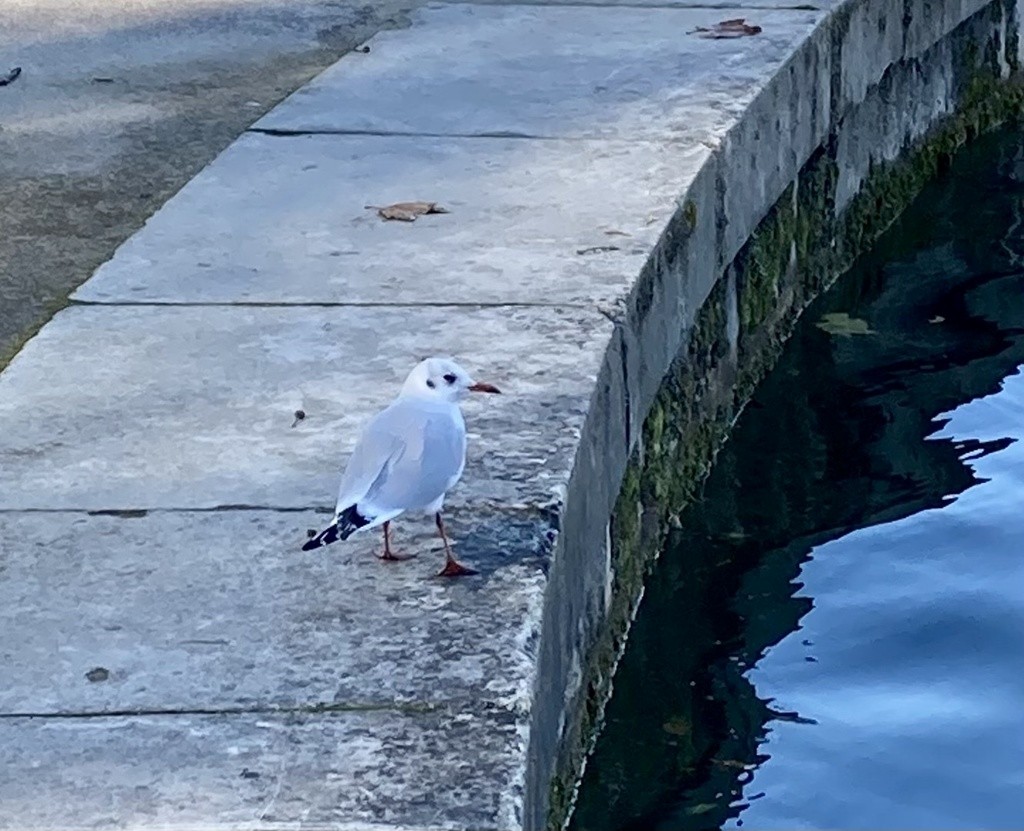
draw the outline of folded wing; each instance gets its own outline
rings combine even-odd
[[[417,399],[399,399],[371,421],[356,447],[343,477],[339,494],[338,511],[356,505],[362,515],[381,522],[384,515],[392,517],[405,510],[426,508],[441,498],[460,476],[464,465],[466,440],[461,415],[455,407],[430,406]]]

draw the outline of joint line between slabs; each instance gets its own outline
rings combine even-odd
[[[537,135],[505,131],[460,133],[450,132],[354,129],[325,127],[267,128],[251,127],[243,132],[279,138],[318,136],[398,138],[455,139],[506,140],[552,142],[580,142],[628,144],[651,144],[662,145],[675,142],[671,135],[659,136],[584,135]]]
[[[471,302],[461,301],[439,302],[329,301],[148,301],[115,300],[109,301],[71,299],[69,306],[136,308],[134,307],[185,308],[367,308],[376,309],[456,308],[477,309],[508,308],[595,309],[592,304],[566,302],[562,303],[548,302]]]
[[[269,707],[265,706],[239,707],[149,708],[128,708],[78,712],[60,711],[52,712],[42,711],[8,712],[0,713],[0,721],[21,719],[60,720],[144,717],[201,716],[235,716],[254,715],[277,716],[302,715],[322,715],[394,712],[403,715],[427,714],[442,709],[442,704],[427,702],[403,704],[398,702],[388,703],[381,702],[377,704],[334,704],[322,703],[284,707]]]
[[[333,513],[334,508],[321,506],[305,506],[299,507],[238,504],[227,504],[218,506],[194,507],[115,508],[97,509],[71,507],[57,508],[35,507],[12,508],[0,507],[0,515],[29,514],[57,514],[64,513],[83,514],[100,517],[107,516],[125,518],[142,518],[152,513],[211,513],[244,512],[297,513],[307,513],[328,514]]]

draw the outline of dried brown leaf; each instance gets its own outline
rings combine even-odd
[[[757,35],[763,31],[760,26],[748,24],[745,18],[738,18],[722,21],[710,27],[697,27],[688,34],[696,34],[700,37],[710,39],[726,39]]]
[[[379,216],[386,220],[394,220],[410,222],[414,221],[421,215],[449,213],[447,209],[434,202],[415,201],[395,203],[384,207],[372,206],[365,207],[376,210]]]

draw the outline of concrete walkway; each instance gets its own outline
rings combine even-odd
[[[0,88],[0,368],[94,270],[158,208],[273,105],[382,28],[404,25],[405,12],[421,0],[286,0],[3,0],[0,4],[0,77],[16,66],[23,70],[16,81]]]
[[[678,202],[744,112],[828,12],[752,0],[742,13],[764,29],[757,37],[709,41],[686,33],[739,12],[653,2],[573,5],[449,4],[418,12],[412,29],[383,33],[272,111],[163,207],[0,374],[0,647],[6,680],[0,693],[0,828],[145,828],[518,829],[524,826],[524,792],[533,702],[565,693],[536,674],[548,568],[571,474],[606,445],[578,446],[587,418],[605,418],[608,445],[624,456],[633,425],[617,423],[619,389],[603,375],[615,317]],[[338,470],[362,422],[389,399],[419,356],[448,352],[508,394],[467,406],[471,452],[464,480],[450,500],[452,530],[461,557],[483,574],[456,583],[425,579],[441,562],[429,520],[400,522],[398,544],[417,559],[387,566],[371,557],[377,539],[359,538],[307,556],[298,547],[331,508]],[[795,155],[760,174],[734,170],[726,203],[754,224],[801,163]],[[409,223],[384,222],[364,206],[434,199],[451,211]],[[744,240],[743,223],[724,229],[714,251],[727,261]],[[810,117],[774,127],[817,142],[820,124]],[[696,286],[685,302],[698,308],[709,286]],[[702,216],[698,233],[716,231]]]

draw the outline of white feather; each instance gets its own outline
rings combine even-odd
[[[336,515],[355,505],[359,515],[371,521],[364,528],[372,528],[407,511],[435,512],[440,510],[446,493],[461,477],[465,462],[466,436],[464,420],[457,404],[442,400],[402,395],[370,421],[356,444],[341,481],[336,510]]]

